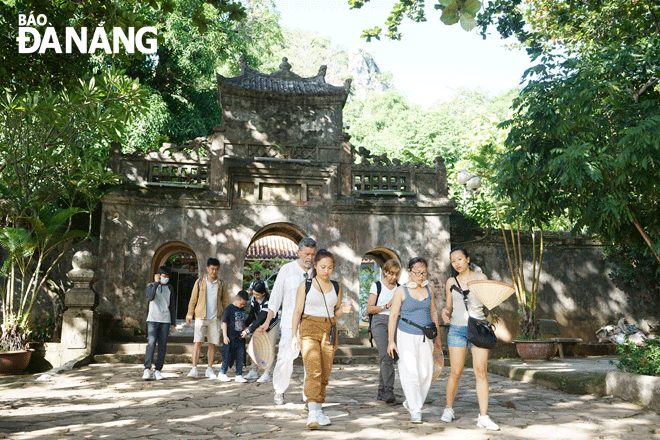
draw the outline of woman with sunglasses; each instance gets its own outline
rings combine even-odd
[[[434,324],[439,335],[439,321],[433,291],[428,285],[426,260],[420,257],[415,257],[408,263],[409,282],[397,288],[394,294],[388,325],[388,354],[393,357],[397,351],[399,357],[398,366],[400,381],[406,400],[403,405],[410,413],[412,423],[422,423],[421,411],[432,381],[433,369],[433,346],[434,342],[426,337],[421,327]],[[438,348],[442,348],[441,337],[435,337],[435,344]],[[400,312],[401,320],[396,324]],[[395,330],[397,331],[395,343]]]

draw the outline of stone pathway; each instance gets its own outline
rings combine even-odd
[[[502,429],[498,432],[490,432],[476,427],[477,406],[472,369],[465,370],[455,405],[457,420],[449,425],[438,420],[444,406],[444,389],[449,367],[433,385],[423,412],[424,424],[412,425],[401,403],[391,406],[375,400],[378,369],[372,365],[348,366],[334,365],[324,409],[333,425],[312,431],[305,427],[307,414],[301,401],[302,367],[296,365],[286,405],[272,405],[272,384],[222,382],[205,379],[192,380],[185,378],[190,366],[184,364],[166,365],[163,381],[141,381],[142,366],[123,364],[93,364],[55,376],[49,381],[36,381],[34,376],[17,378],[0,377],[0,439],[159,439],[222,439],[242,437],[253,439],[420,439],[564,439],[568,440],[597,439],[660,439],[660,416],[658,412],[616,399],[571,395],[489,374],[491,393],[489,415]],[[402,401],[401,390],[397,380],[397,397]]]

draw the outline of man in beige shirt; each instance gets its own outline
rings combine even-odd
[[[212,368],[215,355],[215,346],[221,344],[221,319],[225,307],[231,302],[227,290],[226,284],[217,277],[220,263],[217,258],[209,258],[206,267],[207,274],[195,283],[191,296],[186,317],[186,322],[189,326],[194,318],[194,342],[192,358],[192,368],[187,377],[197,378],[197,363],[205,336],[208,341],[208,366],[205,373],[206,378],[214,379],[217,377]]]

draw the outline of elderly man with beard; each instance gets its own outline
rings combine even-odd
[[[268,316],[258,331],[266,331],[272,319],[282,306],[281,322],[281,334],[276,364],[273,373],[274,401],[277,405],[284,404],[284,394],[289,385],[293,369],[293,363],[300,353],[299,349],[295,350],[292,346],[292,323],[298,287],[304,282],[313,266],[313,261],[316,253],[317,243],[312,238],[306,237],[300,241],[298,254],[299,258],[282,266],[277,277],[270,296]]]

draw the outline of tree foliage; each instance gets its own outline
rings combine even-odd
[[[107,186],[117,182],[117,175],[107,171],[104,166],[110,142],[119,140],[126,123],[133,114],[142,110],[145,103],[145,91],[138,86],[138,82],[112,69],[102,75],[55,92],[48,88],[30,93],[15,94],[7,93],[0,99],[0,244],[8,254],[0,271],[3,282],[0,292],[3,308],[2,339],[1,343],[4,348],[24,348],[25,336],[29,331],[29,321],[38,293],[44,285],[58,260],[80,240],[89,238],[91,233],[91,217],[87,231],[79,231],[74,228],[73,217],[85,208],[89,215],[102,196]]]
[[[440,156],[445,158],[448,173],[450,196],[458,205],[458,209],[468,217],[475,219],[482,227],[497,227],[498,223],[495,214],[495,201],[490,191],[494,174],[494,165],[504,150],[506,131],[496,126],[511,116],[510,105],[518,91],[513,90],[497,97],[489,97],[484,91],[460,89],[448,101],[439,101],[427,109],[410,102],[394,89],[381,94],[374,93],[361,100],[356,100],[348,104],[344,113],[353,145],[357,148],[364,147],[376,154],[387,153],[389,157],[395,157],[404,161],[432,163],[435,157]],[[470,192],[457,182],[457,174],[463,168],[481,177],[482,189],[479,193]]]
[[[220,120],[214,72],[222,66],[235,66],[241,54],[254,59],[266,52],[273,39],[278,39],[277,17],[269,0],[152,0],[145,2],[130,0],[11,0],[0,3],[0,89],[4,90],[0,103],[0,208],[3,245],[9,253],[9,259],[3,262],[3,345],[23,341],[36,295],[44,285],[55,264],[75,242],[91,236],[91,219],[86,232],[76,232],[75,216],[84,211],[89,215],[108,187],[117,181],[117,176],[105,170],[110,142],[115,141],[133,148],[150,148],[168,140],[179,142],[210,131]],[[129,28],[156,27],[158,35],[158,52],[153,56],[121,50],[117,53],[59,53],[49,49],[45,53],[17,54],[18,14],[45,15],[62,44],[66,27],[93,29],[101,25],[110,36],[114,27]]]
[[[137,78],[149,89],[151,105],[147,113],[137,118],[129,128],[130,136],[124,144],[128,150],[158,148],[164,141],[182,144],[195,137],[211,133],[213,126],[220,124],[221,112],[218,100],[215,73],[219,71],[226,75],[238,73],[238,62],[241,55],[246,56],[250,65],[256,65],[271,52],[271,47],[280,41],[282,37],[277,15],[270,0],[246,0],[242,2],[242,19],[238,20],[214,2],[198,0],[173,0],[171,12],[158,16],[160,40],[156,56],[126,63],[120,61],[130,75]],[[191,15],[191,6],[196,8]]]
[[[464,30],[469,31],[477,26],[477,15],[482,7],[481,1],[477,0],[435,0],[434,9],[441,11],[439,20],[446,25],[453,25],[459,23]],[[392,9],[385,23],[387,30],[385,34],[389,39],[396,40],[400,40],[402,35],[398,28],[406,18],[418,23],[427,21],[425,8],[426,4],[426,0],[401,0],[394,2]],[[373,38],[380,40],[383,29],[377,25],[371,28],[364,30],[362,36],[369,42]],[[350,9],[360,9],[371,0],[349,0]]]
[[[122,144],[129,150],[158,147],[165,141],[180,143],[211,132],[221,116],[215,83],[215,71],[237,73],[239,57],[244,54],[252,64],[268,53],[272,44],[281,39],[278,17],[271,0],[153,0],[145,3],[132,0],[98,0],[90,1],[68,0],[47,1],[41,0],[20,0],[0,4],[0,87],[18,91],[32,91],[50,87],[54,92],[76,82],[78,78],[89,79],[111,66],[123,70],[149,91],[151,104],[148,110],[133,121]],[[114,27],[126,28],[156,27],[158,35],[158,50],[153,56],[126,52],[123,48],[117,53],[85,53],[59,54],[50,49],[44,53],[16,54],[17,14],[44,14],[63,43],[65,27],[94,29],[101,24],[110,36]]]
[[[657,86],[660,63],[660,14],[646,2],[594,1],[571,2],[540,0],[533,3],[542,8],[541,12],[527,11],[535,32],[517,36],[539,51],[540,63],[527,72],[530,81],[514,104],[515,116],[502,126],[511,129],[507,141],[508,151],[502,158],[496,178],[498,194],[511,200],[521,214],[531,223],[545,222],[564,213],[573,221],[575,231],[585,230],[599,235],[607,242],[628,243],[651,252],[660,260],[660,219],[657,214],[660,207],[660,188],[657,177],[660,173],[660,91]]]
[[[90,63],[103,70],[107,65],[100,60],[109,61],[100,55],[83,53],[59,54],[52,50],[43,53],[17,54],[16,38],[18,33],[18,14],[46,15],[49,26],[54,27],[59,41],[64,42],[65,27],[94,29],[101,25],[109,35],[114,27],[126,28],[157,27],[159,35],[159,44],[164,42],[163,34],[166,18],[183,8],[193,27],[202,33],[221,16],[224,22],[236,23],[247,17],[246,8],[239,2],[227,0],[151,0],[144,2],[133,0],[11,0],[0,3],[0,88],[10,87],[22,90],[34,90],[48,86],[57,91],[77,78],[89,74]],[[121,61],[126,64],[153,64],[153,59],[139,53],[131,54],[123,50],[111,56],[111,62]],[[204,13],[209,7],[218,12],[216,16],[209,16]]]

